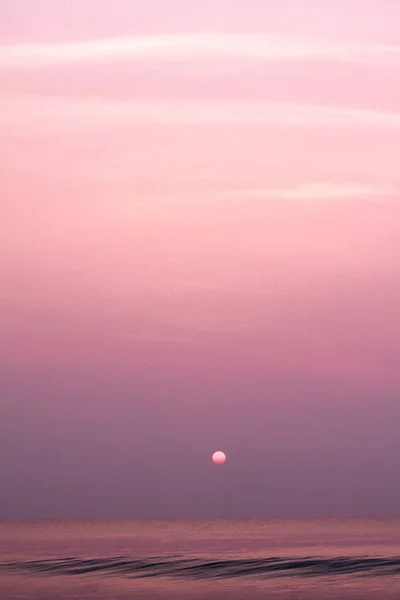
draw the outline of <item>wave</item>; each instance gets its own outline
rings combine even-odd
[[[55,575],[81,575],[88,574],[115,575],[138,578],[167,577],[198,579],[233,578],[248,576],[299,576],[308,577],[358,574],[368,576],[400,574],[400,557],[361,557],[309,557],[293,558],[281,557],[242,559],[222,559],[214,560],[172,557],[135,559],[127,557],[119,557],[87,559],[76,558],[48,559],[26,561],[9,561],[0,563],[0,570],[5,571]]]

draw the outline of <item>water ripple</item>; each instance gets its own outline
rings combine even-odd
[[[312,557],[290,558],[275,557],[267,558],[210,560],[181,557],[131,559],[127,557],[119,557],[88,559],[76,558],[48,559],[25,561],[9,561],[0,563],[0,571],[58,575],[79,575],[96,573],[100,575],[120,575],[139,578],[160,577],[195,578],[201,579],[242,577],[247,576],[295,576],[310,577],[357,574],[371,576],[400,574],[400,557],[360,557]]]

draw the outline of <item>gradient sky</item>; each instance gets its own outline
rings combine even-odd
[[[398,514],[400,502],[400,316],[400,2],[396,0],[201,0],[146,0],[1,0],[0,15],[0,516],[213,516],[348,514]],[[211,464],[211,453],[220,448],[229,455],[223,468]]]

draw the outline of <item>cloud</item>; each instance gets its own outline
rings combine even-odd
[[[250,124],[277,126],[322,126],[400,130],[400,112],[360,109],[355,108],[343,109],[332,106],[307,104],[229,101],[186,101],[182,100],[122,101],[108,101],[103,99],[75,100],[63,97],[26,95],[27,96],[13,96],[0,97],[0,125],[4,134],[31,135],[55,134],[84,131],[101,131],[124,128],[143,123],[175,125],[184,124]]]
[[[350,183],[317,182],[319,183],[303,184],[294,187],[284,188],[252,188],[233,192],[234,195],[271,199],[284,199],[301,201],[316,200],[360,199],[377,200],[381,198],[391,196],[393,192],[376,187],[362,184]]]
[[[191,34],[148,35],[58,43],[44,43],[9,45],[0,45],[0,67],[36,67],[81,62],[102,62],[112,60],[156,60],[161,61],[210,58],[231,59],[262,59],[266,60],[287,59],[295,60],[318,59],[331,59],[348,61],[399,64],[400,58],[400,47],[377,44],[340,44],[324,39],[301,39],[289,37],[255,34],[192,33]]]
[[[175,335],[151,333],[129,333],[121,335],[123,338],[139,342],[157,343],[178,344],[197,343],[197,341],[194,337]]]

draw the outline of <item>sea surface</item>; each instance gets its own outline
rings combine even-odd
[[[271,600],[388,599],[400,599],[400,518],[325,519],[265,519],[239,520],[92,520],[0,520],[0,599],[58,600],[75,599],[97,600],[156,599],[176,600],[265,599]]]

